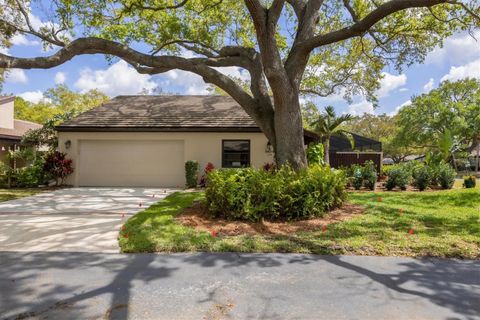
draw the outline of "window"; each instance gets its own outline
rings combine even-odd
[[[250,140],[222,140],[222,167],[227,168],[235,168],[246,167],[250,166]]]

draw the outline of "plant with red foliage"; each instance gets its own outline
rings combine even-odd
[[[74,170],[72,166],[72,159],[66,159],[66,154],[57,151],[53,151],[46,155],[45,160],[44,167],[43,169],[53,177],[56,181],[56,185],[58,186],[60,180],[60,185],[63,185],[66,177],[73,173]]]
[[[215,169],[214,165],[210,162],[209,161],[205,167],[204,172],[204,173],[201,178],[200,182],[200,186],[203,187],[205,187],[207,182],[207,177],[208,173],[214,170]]]
[[[275,163],[265,163],[262,168],[263,168],[263,170],[268,172],[273,171],[277,170],[276,169],[276,167]]]

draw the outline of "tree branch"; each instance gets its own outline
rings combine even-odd
[[[348,27],[322,35],[318,35],[309,39],[301,44],[297,50],[308,52],[318,47],[345,40],[354,37],[360,36],[369,30],[372,26],[386,17],[397,12],[410,8],[429,7],[450,2],[447,0],[392,0],[381,5],[366,16],[352,25]]]

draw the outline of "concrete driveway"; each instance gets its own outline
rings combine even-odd
[[[69,188],[39,194],[29,197],[0,203],[0,251],[21,251],[25,252],[44,251],[71,252],[118,252],[117,236],[119,228],[128,218],[175,191],[171,189],[137,188]]]

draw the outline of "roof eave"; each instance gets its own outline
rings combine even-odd
[[[60,132],[261,132],[260,128],[256,127],[116,127],[72,126],[58,126],[54,128]]]

